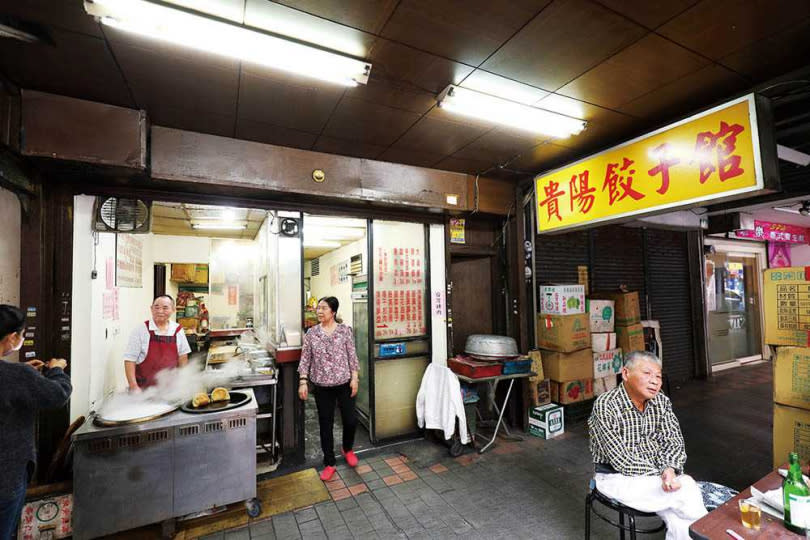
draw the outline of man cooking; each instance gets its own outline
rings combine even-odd
[[[162,295],[155,298],[151,306],[152,318],[135,328],[131,334],[123,355],[126,377],[130,391],[137,391],[155,385],[157,381],[156,376],[161,371],[187,365],[190,347],[181,326],[169,318],[175,311],[174,299],[168,295]]]
[[[595,466],[595,480],[597,489],[605,495],[637,510],[657,513],[667,524],[667,540],[687,540],[689,525],[707,513],[702,501],[700,489],[691,477],[683,474],[686,455],[682,434],[669,399],[661,393],[661,361],[650,352],[632,352],[627,355],[622,372],[622,384],[598,397],[588,422],[591,440],[591,450]]]

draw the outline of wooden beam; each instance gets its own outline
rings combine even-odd
[[[445,210],[467,210],[469,176],[465,174],[283,147],[155,126],[151,133],[151,172],[154,179],[191,183],[253,188],[262,190],[366,201]],[[312,179],[315,169],[325,172],[325,180],[319,184]],[[458,205],[447,204],[447,195],[457,195]]]
[[[71,161],[139,170],[144,170],[146,166],[146,112],[121,107],[28,90],[22,90],[22,125],[21,154],[28,156]]]

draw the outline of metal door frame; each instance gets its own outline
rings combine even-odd
[[[745,241],[739,241],[709,237],[704,237],[704,246],[714,246],[715,250],[729,256],[748,257],[753,255],[758,267],[755,269],[759,286],[758,298],[761,340],[761,354],[747,357],[737,358],[733,361],[713,366],[709,358],[709,367],[712,373],[734,368],[754,362],[769,360],[771,356],[770,348],[765,344],[765,328],[763,294],[764,286],[763,273],[768,267],[767,248],[765,243]],[[708,312],[707,305],[704,310],[708,327]]]

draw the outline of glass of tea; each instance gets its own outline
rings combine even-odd
[[[749,500],[740,499],[739,502],[739,506],[741,514],[741,519],[743,526],[750,529],[759,530],[761,526],[761,508],[755,503]]]

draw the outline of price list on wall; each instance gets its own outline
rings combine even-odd
[[[375,268],[376,272],[374,296],[375,318],[375,339],[403,338],[426,334],[425,311],[425,268],[423,247],[403,246],[378,247],[375,252]]]
[[[810,284],[797,284],[776,284],[777,302],[778,328],[785,330],[810,330]]]

